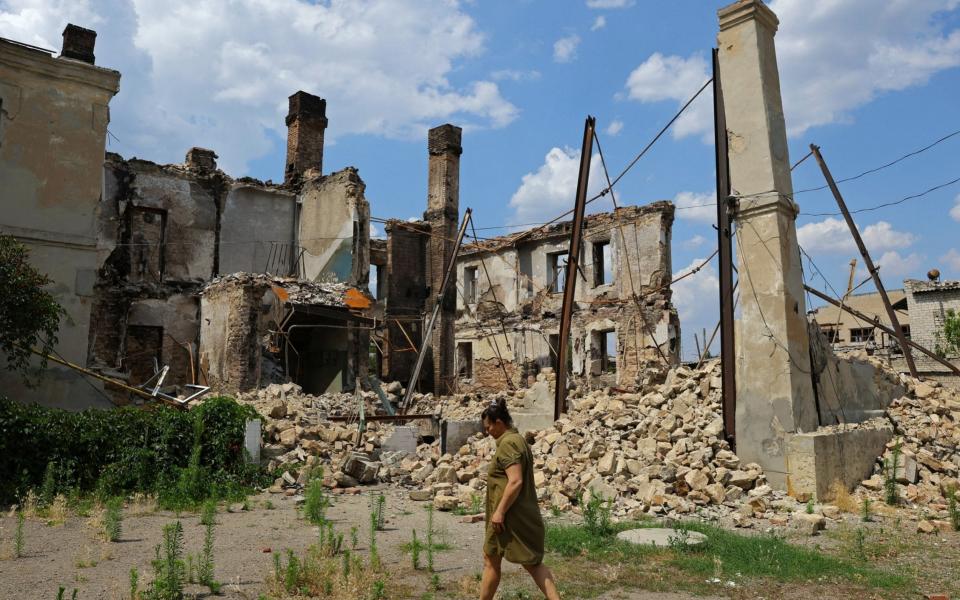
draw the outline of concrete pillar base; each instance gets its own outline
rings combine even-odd
[[[871,476],[875,462],[894,435],[892,426],[887,419],[874,419],[857,425],[855,429],[843,429],[837,427],[789,436],[786,459],[787,473],[767,473],[767,479],[773,487],[787,490],[788,494],[802,501],[812,497],[819,501],[827,501],[834,498],[834,483],[839,481],[848,491]]]

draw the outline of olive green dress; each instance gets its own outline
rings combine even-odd
[[[544,551],[545,529],[539,508],[534,480],[532,453],[524,438],[514,429],[510,429],[497,440],[497,448],[488,470],[484,553],[490,556],[498,555],[513,563],[524,565],[537,565],[542,562]],[[506,468],[514,464],[521,464],[522,486],[518,496],[505,515],[503,532],[495,532],[490,524],[490,518],[499,504],[508,482]]]

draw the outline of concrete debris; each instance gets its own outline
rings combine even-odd
[[[610,501],[614,518],[632,519],[644,516],[709,518],[731,527],[784,526],[811,536],[844,516],[838,507],[818,503],[812,515],[806,513],[806,505],[772,488],[759,464],[742,462],[722,438],[719,363],[711,360],[698,370],[681,366],[649,379],[635,393],[609,389],[573,391],[569,400],[569,412],[543,429],[524,432],[533,453],[538,496],[544,509],[580,511],[581,504],[596,496]],[[264,456],[269,468],[294,464],[293,476],[307,467],[324,466],[327,486],[338,488],[377,483],[405,487],[410,500],[432,502],[437,510],[474,509],[484,498],[487,468],[495,450],[495,441],[481,433],[470,435],[461,447],[450,446],[444,455],[427,422],[399,427],[383,422],[369,422],[362,436],[356,423],[331,423],[325,419],[332,414],[358,414],[358,398],[351,394],[306,395],[294,384],[274,384],[242,398],[266,415]],[[882,375],[902,384],[908,393],[893,402],[885,417],[898,433],[901,449],[897,476],[904,506],[921,508],[934,519],[946,519],[946,494],[958,483],[960,394],[929,383],[933,390],[922,400],[915,397],[916,382],[886,369]],[[439,398],[414,394],[414,409],[451,419],[475,420],[493,396],[505,396],[512,407],[524,406],[516,394],[462,394]],[[891,460],[895,442],[891,442],[872,476],[853,491],[858,504],[863,497],[882,503],[884,490],[883,460]],[[375,393],[361,393],[367,414],[383,413]],[[386,442],[398,432],[411,439],[407,451],[396,451]],[[388,398],[398,403],[404,390],[397,384],[387,384]],[[274,488],[293,487],[288,480],[278,480]]]

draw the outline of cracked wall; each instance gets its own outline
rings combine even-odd
[[[587,217],[571,329],[570,364],[573,381],[593,386],[606,385],[631,386],[646,363],[664,361],[674,364],[678,359],[679,322],[670,301],[670,238],[674,207],[665,201],[641,207],[630,207]],[[563,223],[548,229],[491,240],[464,249],[458,261],[457,345],[471,344],[472,366],[458,365],[459,389],[499,390],[505,387],[507,378],[517,388],[531,385],[540,371],[556,368],[556,347],[562,301],[562,284],[553,284],[564,263],[562,257],[569,245],[570,223]],[[598,344],[598,340],[610,341],[606,354]]]

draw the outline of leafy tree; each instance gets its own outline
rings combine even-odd
[[[938,336],[936,351],[942,356],[960,354],[960,315],[953,309],[948,309],[946,312],[942,331],[938,332]]]
[[[51,293],[43,289],[53,281],[28,263],[28,249],[9,235],[0,235],[0,288],[3,292],[0,296],[0,349],[5,357],[7,369],[19,372],[27,383],[31,383],[31,370],[30,366],[31,348],[36,348],[44,354],[50,354],[56,344],[60,318],[65,312]],[[42,356],[39,369],[33,374],[38,375],[47,362]]]

